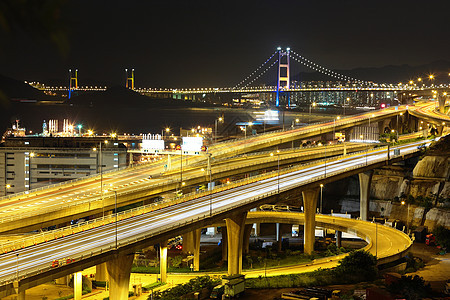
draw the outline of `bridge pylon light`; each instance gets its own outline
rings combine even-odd
[[[78,89],[78,69],[72,70],[73,69],[69,69],[69,94],[68,98],[70,99],[71,98],[71,94],[73,90]]]
[[[290,47],[286,48],[286,50],[282,50],[281,47],[277,47],[278,53],[278,71],[276,99],[276,105],[278,108],[280,103],[279,98],[279,94],[280,88],[284,88],[288,90],[289,90],[290,86],[290,70],[289,66],[290,60]],[[290,106],[289,99],[287,105]]]
[[[129,89],[134,90],[134,68],[129,71],[128,69],[125,69],[126,75],[126,88],[131,88]]]

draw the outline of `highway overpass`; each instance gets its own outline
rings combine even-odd
[[[163,242],[169,238],[201,228],[225,219],[227,223],[229,262],[230,271],[230,260],[233,269],[239,271],[239,234],[233,234],[234,230],[241,231],[240,222],[244,221],[248,210],[261,204],[277,202],[286,193],[303,193],[306,220],[305,227],[305,251],[314,244],[315,213],[319,183],[333,181],[349,175],[363,172],[386,164],[390,161],[398,161],[417,154],[419,142],[400,146],[401,156],[395,156],[391,148],[389,157],[386,149],[379,149],[346,156],[325,162],[319,162],[286,170],[249,178],[233,183],[226,189],[222,187],[213,191],[191,196],[189,199],[178,199],[174,202],[166,202],[165,206],[155,210],[156,206],[142,207],[149,212],[134,211],[131,218],[127,218],[120,221],[104,224],[103,218],[89,230],[62,236],[57,236],[53,239],[42,242],[35,239],[28,240],[35,245],[14,250],[9,249],[0,256],[0,285],[5,286],[19,279],[20,289],[24,290],[32,286],[108,261],[112,264],[121,262],[127,255],[153,244]],[[75,261],[52,269],[52,261],[67,258]],[[116,215],[109,217],[109,221],[115,221]]]

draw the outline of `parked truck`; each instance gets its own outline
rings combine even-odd
[[[222,276],[222,284],[224,287],[224,295],[229,298],[239,297],[239,294],[243,293],[245,289],[245,275],[239,274],[234,275]]]

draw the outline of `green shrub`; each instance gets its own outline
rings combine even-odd
[[[181,296],[186,295],[193,292],[198,292],[205,288],[211,291],[215,285],[220,284],[220,279],[216,279],[209,277],[207,274],[206,276],[202,276],[192,279],[187,283],[178,285],[170,289],[163,291],[156,291],[153,295],[153,299],[158,300],[158,299],[165,300],[179,299]]]
[[[338,276],[348,277],[350,278],[359,279],[359,281],[363,281],[374,280],[378,274],[378,270],[376,266],[376,257],[371,254],[367,251],[361,250],[353,251],[347,256],[340,260],[335,270],[334,270]]]
[[[394,294],[401,295],[407,299],[421,299],[431,294],[431,288],[429,284],[425,284],[425,282],[422,277],[415,275],[414,277],[410,276],[402,276],[400,280],[391,284],[387,288],[390,292]]]
[[[434,236],[435,234],[437,244],[447,249],[450,249],[450,230],[445,228],[444,226],[437,226],[433,232]]]

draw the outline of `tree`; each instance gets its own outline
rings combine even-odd
[[[336,275],[341,276],[353,278],[358,277],[359,281],[364,280],[366,281],[375,279],[378,273],[378,270],[376,266],[376,257],[371,254],[367,251],[361,250],[353,251],[347,256],[340,260],[336,269]]]
[[[450,230],[445,228],[444,226],[438,226],[434,229],[433,234],[435,235],[436,239],[436,243],[444,248],[449,249],[450,249]]]
[[[388,291],[394,294],[404,297],[409,300],[418,300],[431,294],[431,288],[429,284],[425,284],[425,282],[422,277],[415,275],[414,277],[410,276],[402,276],[399,281],[395,282],[388,286]]]

